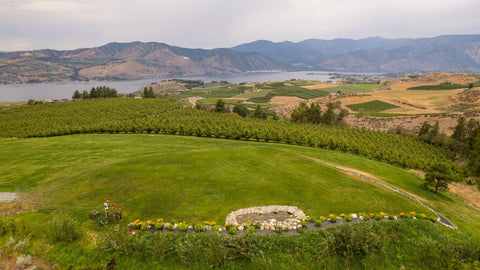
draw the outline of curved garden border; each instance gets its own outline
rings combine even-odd
[[[316,161],[328,166],[347,172],[356,175],[376,184],[378,184],[395,192],[401,195],[418,203],[432,212],[437,216],[437,222],[443,225],[452,229],[457,229],[457,227],[451,222],[439,213],[427,205],[416,198],[402,191],[395,187],[382,182],[376,180],[366,175],[359,173],[355,171],[344,168],[337,165],[326,162],[322,160],[306,156],[300,155],[306,158]]]

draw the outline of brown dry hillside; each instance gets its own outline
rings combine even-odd
[[[476,74],[450,73],[430,73],[425,75],[416,77],[407,77],[390,79],[386,81],[384,86],[379,90],[405,90],[411,87],[421,86],[426,85],[435,85],[449,81],[453,84],[467,84],[476,82],[480,80],[480,75]]]

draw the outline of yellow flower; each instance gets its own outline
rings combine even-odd
[[[326,217],[322,216],[320,216],[320,219],[324,221],[326,220]]]
[[[340,217],[343,217],[341,218],[345,217],[345,214],[341,213],[343,214],[340,214]]]
[[[252,222],[253,221],[249,220],[248,219],[247,224],[251,224]]]
[[[387,215],[383,212],[380,212],[381,217],[382,216],[383,216]]]
[[[216,223],[215,221],[211,221],[210,224],[211,225],[213,226],[217,224]]]
[[[141,221],[138,219],[136,219],[134,222],[135,226],[136,225]]]
[[[334,217],[334,214],[329,214],[330,219],[332,217]]]
[[[374,217],[374,213],[370,213],[369,215],[370,217]]]
[[[426,216],[423,212],[421,215],[422,218],[426,218]]]
[[[411,215],[415,216],[417,214],[414,212],[410,212]]]
[[[158,218],[157,221],[158,223],[162,223],[163,222],[163,218]]]
[[[404,217],[402,216],[406,215],[402,212],[400,214],[400,216]]]
[[[147,225],[151,225],[153,221],[152,220],[148,220],[146,221]]]

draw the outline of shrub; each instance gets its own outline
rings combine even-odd
[[[302,228],[306,228],[308,224],[308,221],[304,220],[300,222],[300,223],[302,227]]]
[[[195,232],[204,232],[205,230],[204,226],[201,224],[195,224],[194,228]]]
[[[347,222],[351,222],[353,220],[353,216],[352,215],[348,215],[345,217]]]
[[[388,215],[389,220],[394,220],[395,216],[394,218],[394,215]]]
[[[181,223],[178,227],[181,232],[186,232],[188,228],[188,225],[184,223]]]
[[[20,251],[26,248],[29,241],[28,239],[24,239],[23,241],[19,241],[14,247],[13,249],[16,250]]]
[[[337,217],[336,216],[332,216],[331,218],[330,216],[330,222],[332,223],[336,223],[337,219]]]
[[[322,222],[321,218],[320,220],[315,220],[315,226],[317,227],[321,227],[322,223]]]
[[[61,241],[72,242],[76,240],[79,236],[72,222],[70,222],[66,220],[65,219],[62,223],[58,223],[55,221],[50,228],[49,232],[50,238],[50,240],[54,243],[60,242]]]
[[[256,222],[254,225],[254,226],[256,229],[260,229],[262,225],[261,224],[260,222]]]
[[[31,255],[25,255],[21,254],[17,259],[16,264],[20,269],[24,269],[31,265],[33,263],[33,259]]]
[[[248,232],[252,232],[251,233],[255,232],[256,229],[255,226],[249,226],[248,228]]]
[[[171,231],[173,230],[173,225],[174,227],[173,223],[170,223],[167,227],[168,230]]]
[[[428,219],[429,220],[435,223],[437,222],[437,217],[429,216]]]
[[[216,232],[220,231],[219,230],[219,226],[218,225],[214,225],[211,227],[211,231]]]
[[[236,234],[237,230],[238,229],[234,226],[231,226],[228,230],[229,234]]]
[[[156,222],[154,225],[154,226],[157,230],[161,230],[163,227],[163,223],[159,222]]]
[[[147,230],[148,226],[148,224],[146,223],[142,223],[140,227],[141,230]]]
[[[383,216],[379,214],[375,214],[374,218],[375,218],[376,221],[378,221],[382,219],[383,217]]]

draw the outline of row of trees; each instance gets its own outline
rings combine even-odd
[[[283,121],[262,120],[249,117],[244,118],[225,113],[220,113],[183,106],[177,103],[161,99],[94,99],[77,102],[67,102],[47,105],[7,107],[0,115],[0,137],[31,137],[54,136],[82,133],[152,133],[225,138],[229,139],[267,141],[316,147],[347,152],[405,167],[423,169],[437,163],[452,167],[454,156],[450,150],[427,144],[413,138],[406,138],[383,132],[352,128],[344,126],[330,126],[307,123],[294,123]]]
[[[80,94],[79,90],[75,90],[74,95],[73,93],[72,99],[76,100],[83,99],[87,99],[108,98],[116,98],[118,97],[118,93],[116,89],[105,86],[101,86],[97,87],[92,87],[92,88],[89,93],[87,90],[83,90]]]
[[[278,120],[279,118],[277,114],[273,111],[266,109],[268,108],[263,108],[259,105],[253,110],[251,110],[243,104],[238,104],[234,105],[232,109],[230,110],[231,105],[226,104],[224,100],[218,99],[215,104],[213,108],[197,103],[195,107],[198,109],[209,110],[219,113],[228,113],[232,112],[240,116],[245,118],[245,117],[261,119],[265,120],[268,119]]]
[[[312,103],[309,108],[305,103],[301,103],[300,106],[294,109],[291,114],[291,121],[295,122],[306,123],[321,124],[330,125],[341,124],[343,120],[348,114],[348,110],[340,108],[341,103],[338,101],[334,103],[327,103],[327,108],[324,113],[318,103]],[[335,111],[339,111],[338,113]]]
[[[418,138],[428,143],[444,147],[447,147],[457,154],[459,161],[463,164],[460,176],[456,174],[452,168],[443,164],[435,164],[426,168],[425,183],[426,187],[433,187],[436,193],[440,190],[448,189],[448,183],[459,180],[460,177],[468,177],[472,176],[476,178],[480,176],[480,122],[472,118],[467,122],[466,118],[462,116],[458,119],[452,135],[450,138],[440,131],[438,120],[433,126],[429,122],[424,122],[418,133]]]

